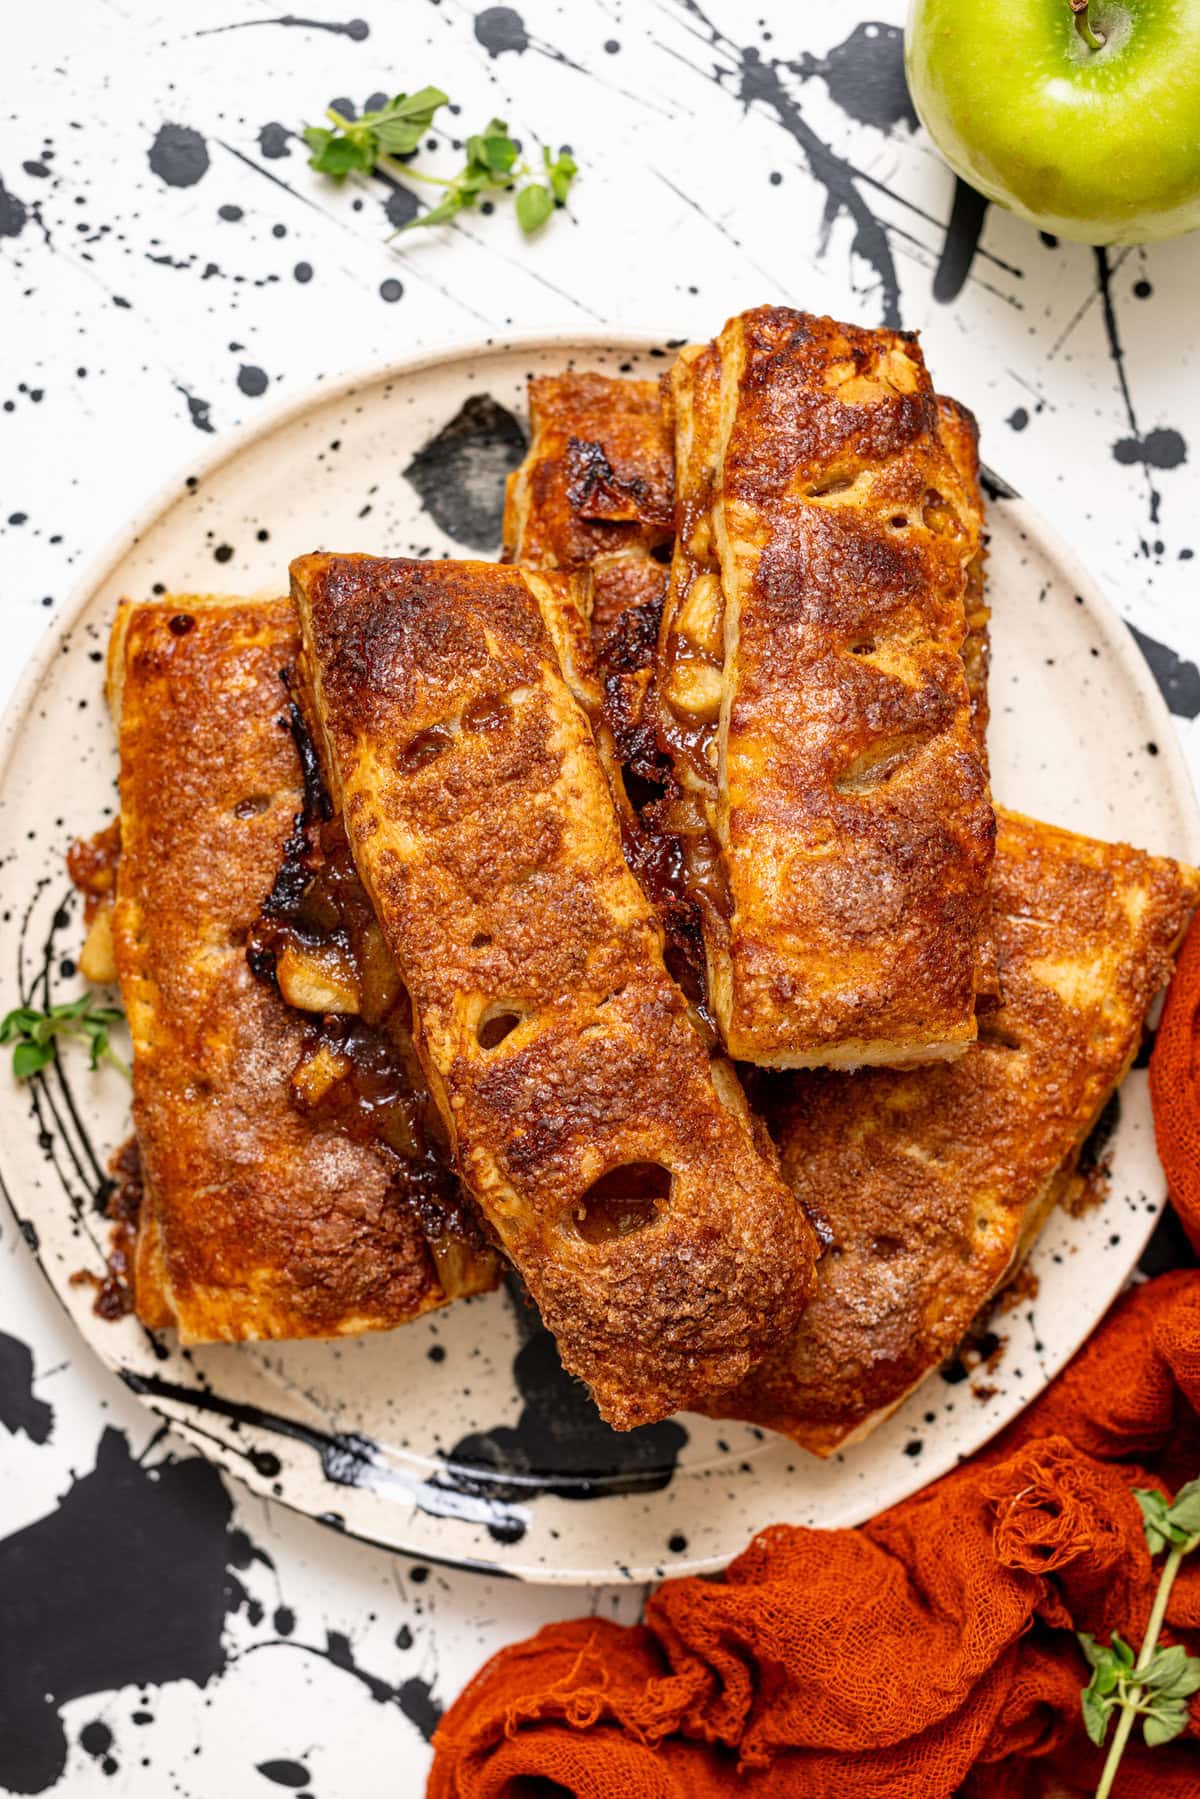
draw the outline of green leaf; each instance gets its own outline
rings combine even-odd
[[[421,227],[438,226],[454,218],[463,208],[464,201],[456,193],[451,193],[435,206],[410,220],[399,229],[406,231]]]
[[[9,1012],[0,1024],[0,1045],[12,1042],[25,1035],[36,1025],[42,1015],[29,1007],[20,1007]]]
[[[578,171],[578,166],[569,150],[561,150],[557,158],[552,160],[548,149],[543,147],[543,160],[553,196],[560,205],[565,203],[570,186]]]
[[[1168,1509],[1167,1516],[1170,1524],[1189,1537],[1200,1533],[1200,1480],[1193,1480],[1180,1489]]]
[[[1170,1537],[1167,1519],[1168,1503],[1164,1495],[1156,1490],[1134,1489],[1134,1494],[1142,1513],[1144,1529],[1150,1553],[1156,1555],[1169,1545]]]
[[[1086,1731],[1089,1737],[1098,1747],[1103,1745],[1106,1737],[1113,1702],[1097,1696],[1090,1685],[1081,1693],[1081,1708]]]
[[[1077,1632],[1077,1639],[1090,1666],[1094,1668],[1101,1664],[1108,1656],[1108,1651],[1095,1640],[1090,1634],[1083,1632]]]
[[[1158,1746],[1180,1735],[1187,1726],[1189,1715],[1187,1706],[1181,1702],[1157,1703],[1145,1717],[1143,1725],[1143,1737],[1148,1746]]]
[[[27,1079],[46,1066],[53,1060],[54,1053],[52,1045],[25,1041],[15,1046],[12,1065],[14,1077],[19,1080]]]
[[[1133,1650],[1122,1638],[1118,1632],[1114,1630],[1111,1639],[1111,1647],[1119,1662],[1124,1668],[1132,1669],[1135,1662],[1135,1655]]]
[[[1186,1669],[1189,1659],[1186,1649],[1180,1644],[1157,1650],[1148,1669],[1139,1675],[1139,1684],[1148,1689],[1158,1689],[1168,1687]]]
[[[337,135],[330,133],[327,141],[310,158],[310,167],[339,181],[354,170],[371,171],[376,159],[371,144],[359,136]]]
[[[419,147],[426,128],[421,122],[400,119],[384,119],[372,129],[380,153],[392,156],[402,156],[411,153]]]
[[[424,133],[431,125],[436,111],[448,102],[448,96],[438,88],[427,86],[411,96],[398,94],[388,107],[377,112],[364,114],[359,122],[372,130],[377,138],[379,150],[387,155],[405,155],[417,149]]]
[[[554,200],[549,188],[534,184],[522,188],[516,197],[516,210],[518,222],[523,232],[528,235],[544,225],[554,211]]]
[[[1174,1699],[1185,1699],[1200,1690],[1200,1658],[1189,1658],[1188,1664],[1170,1684],[1160,1689],[1164,1697]]]
[[[468,167],[474,167],[493,177],[508,175],[512,171],[519,152],[519,146],[507,133],[507,126],[503,120],[492,120],[483,133],[470,136],[466,144]]]

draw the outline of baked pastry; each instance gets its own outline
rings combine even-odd
[[[454,1143],[464,1183],[533,1295],[568,1367],[590,1385],[602,1415],[622,1429],[663,1417],[729,1386],[793,1329],[810,1287],[814,1240],[799,1207],[754,1144],[752,1124],[733,1072],[710,1058],[664,965],[659,922],[623,859],[616,813],[585,709],[596,701],[574,577],[481,563],[421,562],[316,554],[292,563],[293,591],[303,630],[302,676],[332,794],[379,922],[411,996],[418,1050]]]
[[[695,800],[689,857],[704,866],[701,902],[710,994],[726,1047],[734,1057],[779,1067],[927,1061],[959,1055],[974,1035],[976,944],[984,917],[994,825],[963,666],[965,569],[978,550],[977,523],[938,427],[938,404],[914,339],[896,332],[857,330],[783,308],[763,308],[731,320],[714,343],[683,350],[668,380],[675,434],[678,531],[658,655],[662,728],[682,788]]]
[[[968,529],[975,548],[966,565],[964,600],[966,630],[961,652],[970,702],[972,730],[985,771],[988,765],[986,736],[989,719],[990,613],[985,591],[986,542],[977,420],[967,407],[950,397],[938,395],[938,430],[959,476],[968,517]]]
[[[137,1314],[150,1326],[176,1325],[183,1341],[331,1336],[396,1326],[455,1296],[494,1285],[498,1265],[468,1213],[446,1156],[422,1138],[425,1097],[393,1055],[390,1097],[407,1122],[408,1136],[385,1148],[355,1126],[356,1101],[374,1074],[353,1059],[363,1049],[332,1021],[323,1038],[247,966],[247,939],[303,808],[302,775],[279,674],[299,648],[291,603],[188,596],[120,606],[109,646],[109,695],[120,744],[121,849],[112,922],[113,950],[134,1047],[133,1107],[144,1189],[135,1250],[134,1295]],[[291,1076],[318,1043],[324,1054],[326,1090],[297,1105]]]
[[[1080,1149],[1138,1048],[1148,1008],[1170,973],[1171,958],[1200,894],[1200,872],[1122,845],[1108,845],[1000,810],[993,880],[994,924],[1004,1003],[981,1015],[979,1039],[955,1062],[915,1070],[809,1071],[780,1078],[774,1120],[785,1173],[829,1247],[819,1263],[817,1291],[787,1351],[767,1359],[714,1412],[771,1427],[822,1456],[865,1435],[955,1350],[979,1309],[1016,1270],[1054,1205],[1071,1196]]]
[[[592,625],[597,639],[606,633],[623,610],[661,597],[673,533],[673,451],[662,421],[658,382],[567,371],[562,375],[535,377],[529,381],[530,445],[522,464],[508,477],[504,523],[504,559],[534,568],[572,570],[589,567],[593,576]]]

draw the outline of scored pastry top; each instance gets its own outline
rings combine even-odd
[[[1200,894],[1200,872],[1127,846],[1106,844],[1001,810],[993,878],[995,931],[1003,1003],[982,1013],[979,1038],[958,1061],[914,1070],[805,1071],[780,1078],[773,1119],[785,1173],[818,1223],[827,1248],[819,1267],[817,1291],[788,1350],[771,1356],[715,1411],[783,1431],[822,1455],[863,1434],[955,1349],[972,1321],[1028,1249],[1054,1204],[1070,1197],[1080,1148],[1138,1048],[1146,1012],[1170,972],[1170,960]]]
[[[417,1045],[452,1132],[466,1185],[529,1287],[570,1368],[589,1383],[605,1416],[622,1427],[658,1418],[726,1386],[794,1326],[810,1283],[814,1241],[798,1206],[756,1147],[742,1092],[727,1065],[711,1060],[663,963],[661,926],[624,860],[614,804],[585,709],[595,698],[573,578],[494,565],[309,555],[291,566],[304,637],[303,673],[334,792],[363,881],[412,998]]]
[[[984,916],[994,825],[964,666],[966,568],[978,551],[978,517],[940,435],[938,402],[914,339],[898,332],[859,330],[781,308],[763,308],[732,319],[713,344],[684,351],[671,372],[679,527],[659,654],[664,723],[681,781],[698,795],[717,846],[724,889],[705,910],[710,992],[731,1055],[776,1066],[925,1060],[959,1053],[974,1034],[976,943]]]

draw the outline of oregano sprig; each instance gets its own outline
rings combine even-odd
[[[448,103],[448,96],[436,87],[428,86],[411,95],[399,93],[381,109],[364,113],[352,121],[331,107],[325,111],[332,128],[306,127],[302,135],[311,152],[310,166],[340,182],[354,169],[370,173],[382,157],[400,157],[416,150],[439,108]]]
[[[1189,1718],[1188,1699],[1200,1689],[1200,1658],[1189,1656],[1181,1645],[1157,1648],[1169,1596],[1182,1559],[1200,1544],[1200,1478],[1183,1486],[1172,1503],[1156,1490],[1134,1489],[1151,1555],[1167,1551],[1141,1651],[1135,1658],[1133,1649],[1114,1631],[1110,1646],[1101,1645],[1084,1632],[1077,1635],[1093,1674],[1080,1699],[1087,1735],[1099,1747],[1103,1747],[1114,1712],[1119,1715],[1095,1799],[1108,1799],[1124,1749],[1137,1718],[1141,1716],[1143,1739],[1151,1747],[1171,1740],[1185,1729]]]
[[[466,138],[464,166],[450,178],[435,176],[404,164],[403,177],[444,190],[440,201],[399,229],[404,230],[442,225],[496,193],[514,192],[517,221],[527,237],[540,229],[565,201],[579,167],[570,151],[562,148],[555,157],[544,147],[541,154],[543,180],[535,179],[535,171],[521,156],[521,147],[502,118],[492,118],[482,131]],[[412,95],[398,94],[387,106],[350,121],[332,107],[325,112],[331,127],[306,127],[303,135],[311,151],[310,166],[340,182],[351,172],[371,173],[392,158],[408,155],[417,149],[437,110],[449,100],[442,90],[429,86]]]
[[[96,1069],[104,1062],[110,1062],[129,1078],[130,1068],[111,1046],[110,1034],[113,1026],[123,1021],[124,1015],[120,1009],[99,1004],[94,993],[86,992],[75,1000],[55,1005],[44,1011],[24,1005],[11,1011],[0,1022],[0,1045],[13,1045],[12,1069],[15,1079],[25,1080],[46,1067],[54,1059],[56,1041],[75,1038],[87,1044],[89,1051],[89,1067]]]

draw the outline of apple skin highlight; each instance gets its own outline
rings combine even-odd
[[[965,5],[962,0],[912,0],[906,34],[905,60],[910,92],[921,122],[952,169],[975,188],[1049,233],[1099,246],[1166,239],[1200,227],[1200,0],[1092,0],[1084,18],[1102,46],[1090,49],[1068,0],[990,0],[986,6]]]

